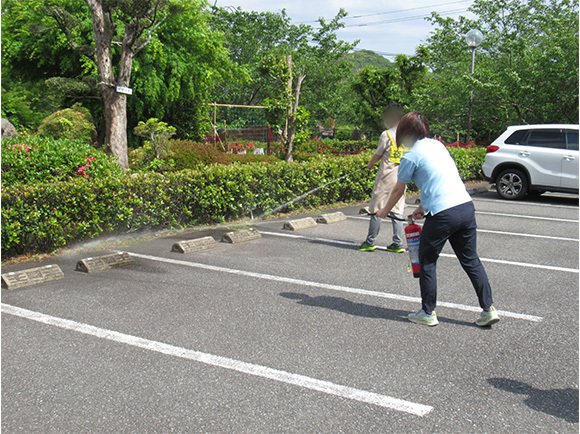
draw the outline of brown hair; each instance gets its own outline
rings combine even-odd
[[[417,141],[430,136],[430,131],[428,122],[424,114],[414,111],[406,114],[400,121],[398,125],[396,135],[397,145],[401,146],[404,139],[414,144]]]

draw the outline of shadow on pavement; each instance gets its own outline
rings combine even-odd
[[[320,240],[309,240],[308,242],[312,244],[327,245],[327,246],[337,248],[349,250],[357,250],[359,246],[360,245],[354,245],[340,244],[335,242]],[[338,241],[342,241],[350,243],[350,241],[340,240],[336,240]]]
[[[279,295],[292,300],[297,300],[298,304],[315,307],[319,307],[334,310],[348,314],[361,317],[383,319],[408,323],[407,316],[409,311],[390,309],[362,303],[355,303],[342,297],[322,296],[312,297],[306,294],[290,292],[284,292]],[[444,318],[438,316],[439,322],[472,327],[476,327],[474,323]]]
[[[573,388],[563,389],[554,389],[548,390],[538,389],[522,382],[505,378],[492,378],[487,380],[491,385],[499,389],[518,394],[528,395],[524,402],[533,410],[542,412],[565,420],[571,423],[579,423],[579,391]]]

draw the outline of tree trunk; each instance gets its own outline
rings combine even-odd
[[[305,75],[298,76],[296,86],[294,90],[292,88],[292,77],[290,78],[288,83],[289,89],[288,111],[287,122],[288,129],[287,148],[287,152],[285,158],[286,162],[293,162],[293,144],[295,139],[297,127],[297,114],[301,92],[301,88]],[[291,73],[291,56],[287,56],[287,62]],[[294,92],[294,98],[292,98],[292,92]]]
[[[285,162],[293,162],[292,150],[295,133],[295,124],[292,120],[293,115],[292,92],[293,83],[292,68],[292,55],[286,55],[286,62],[288,69],[288,80],[286,86],[286,118],[284,135],[286,140],[286,149]]]
[[[128,169],[127,136],[126,96],[126,95],[117,93],[115,87],[109,87],[103,90],[103,96],[106,120],[107,147],[110,153],[118,158],[118,162],[124,169]]]
[[[114,25],[110,13],[104,9],[101,0],[85,0],[92,13],[97,65],[100,82],[99,83],[102,92],[106,119],[106,141],[108,150],[114,155],[118,157],[118,162],[124,169],[128,169],[127,141],[126,96],[116,92],[117,84],[124,85],[128,84],[128,80],[124,83],[116,83],[113,70],[111,48],[114,31]],[[123,47],[122,62],[120,69],[120,79],[127,77],[127,62],[129,77],[132,64],[132,53],[125,53],[125,47]]]

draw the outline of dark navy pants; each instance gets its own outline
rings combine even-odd
[[[468,275],[473,285],[482,308],[489,308],[493,303],[491,290],[486,272],[477,254],[476,247],[476,225],[473,202],[471,201],[440,212],[433,216],[427,215],[421,234],[419,254],[420,264],[420,285],[423,310],[430,312],[435,310],[437,297],[436,263],[445,243],[448,239],[463,268]]]

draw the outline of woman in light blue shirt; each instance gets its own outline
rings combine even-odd
[[[421,191],[421,204],[413,213],[414,220],[426,218],[421,235],[419,251],[422,308],[419,312],[408,314],[409,321],[434,327],[438,323],[435,310],[437,294],[436,263],[444,245],[448,239],[463,268],[468,275],[475,289],[480,305],[483,310],[476,322],[478,326],[489,326],[499,321],[499,317],[493,305],[492,294],[487,275],[476,251],[476,224],[473,203],[459,175],[454,162],[444,145],[440,142],[429,138],[430,134],[428,122],[423,113],[411,112],[404,116],[398,125],[396,139],[399,145],[412,148],[401,159],[398,175],[398,181],[392,192],[388,202],[376,215],[382,219],[387,216],[396,202],[404,193],[406,184],[413,181]]]

